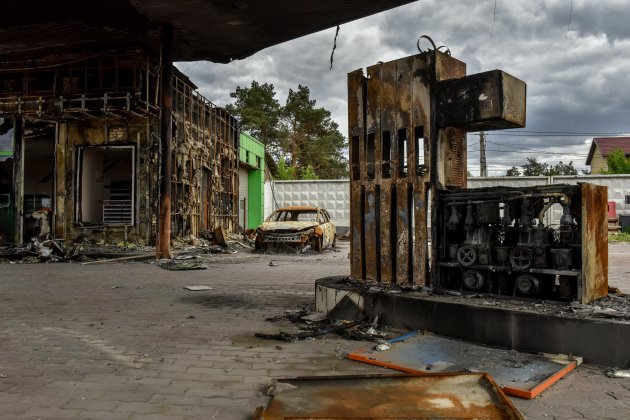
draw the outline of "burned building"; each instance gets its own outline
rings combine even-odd
[[[7,60],[0,63],[0,134],[4,151],[0,159],[1,235],[6,244],[19,244],[33,237],[44,236],[74,240],[83,237],[114,242],[127,241],[142,244],[155,244],[157,237],[159,214],[161,165],[165,161],[160,154],[160,101],[161,77],[159,61],[138,48],[112,52]],[[233,231],[237,224],[239,135],[235,120],[224,110],[214,105],[196,91],[196,87],[185,75],[175,71],[172,78],[172,134],[170,167],[171,237],[198,236],[219,226]]]
[[[361,68],[348,75],[351,188],[351,277],[360,282],[410,287],[419,285],[452,291],[567,301],[590,302],[607,295],[607,242],[606,187],[582,183],[579,187],[563,185],[524,189],[466,189],[466,132],[525,127],[526,84],[505,72],[497,70],[467,76],[465,64],[434,46],[416,55],[368,67],[366,76]],[[551,212],[559,215],[550,220]]]

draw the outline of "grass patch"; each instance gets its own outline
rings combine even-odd
[[[616,234],[610,234],[609,237],[609,242],[630,242],[630,233],[626,232],[622,233]]]

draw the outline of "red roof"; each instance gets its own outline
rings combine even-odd
[[[630,155],[630,137],[601,137],[599,138],[594,138],[590,148],[588,156],[586,162],[587,165],[590,165],[595,151],[595,146],[599,147],[599,151],[603,157],[607,156],[613,151],[619,149],[623,151],[625,155]]]

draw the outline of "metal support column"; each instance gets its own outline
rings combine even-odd
[[[160,111],[160,140],[161,162],[159,232],[156,251],[157,258],[170,258],[171,211],[171,168],[172,152],[171,148],[172,136],[172,98],[173,61],[172,44],[173,34],[172,27],[164,23],[161,28],[162,35],[161,44],[161,66],[160,89],[161,95],[160,100],[161,104]]]

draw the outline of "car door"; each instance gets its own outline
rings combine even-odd
[[[327,211],[323,209],[320,209],[320,225],[322,229],[323,233],[323,244],[324,248],[332,246],[334,241],[335,231],[335,227],[333,223],[330,219],[330,217]]]

